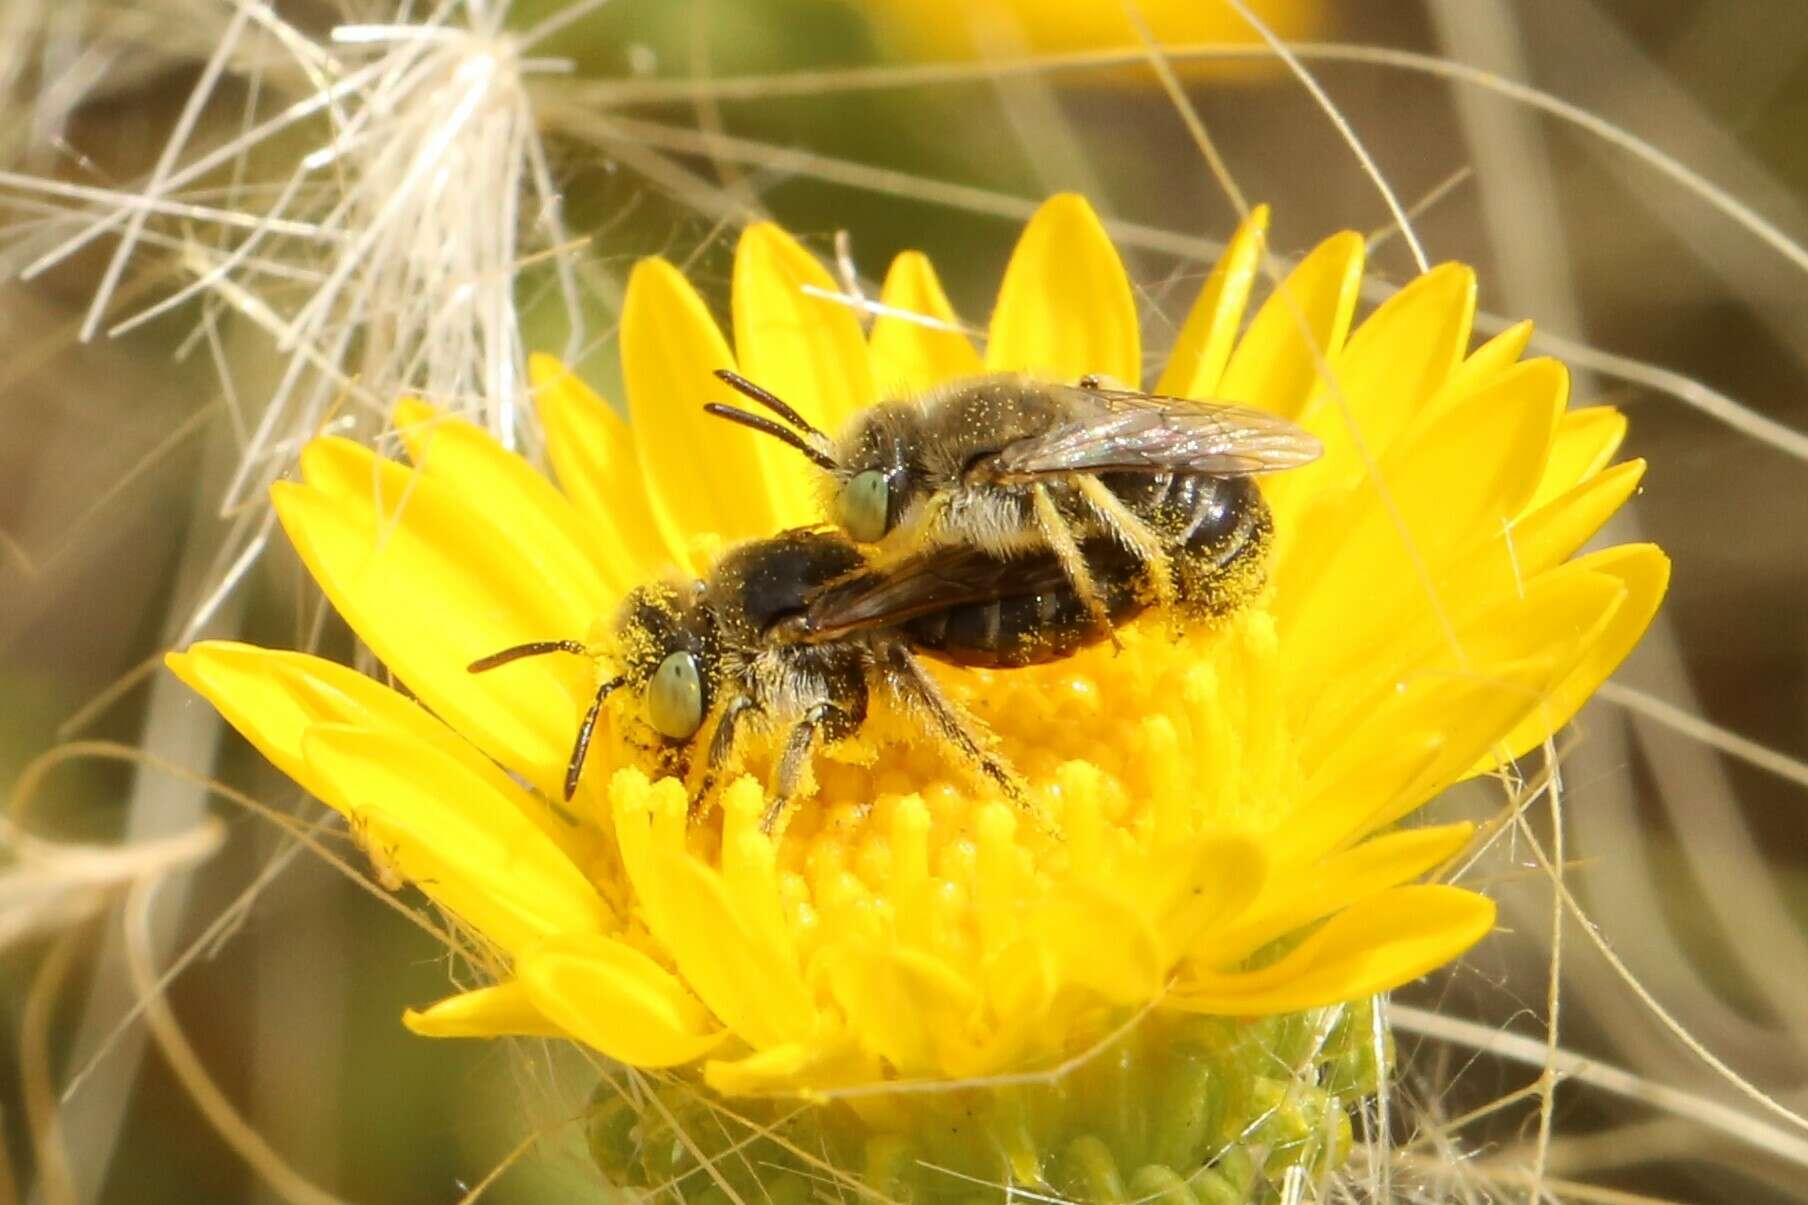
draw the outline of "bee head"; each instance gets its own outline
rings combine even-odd
[[[928,491],[922,464],[923,420],[920,408],[906,403],[890,403],[872,408],[859,416],[842,440],[833,510],[838,525],[859,543],[876,543],[895,529],[913,504]]]
[[[721,369],[715,376],[776,416],[781,422],[729,405],[710,403],[703,408],[711,414],[782,441],[825,472],[834,484],[832,509],[838,523],[849,536],[862,543],[876,543],[896,527],[913,503],[927,491],[920,452],[925,432],[921,409],[908,403],[890,403],[864,411],[838,441],[832,441],[783,400],[733,372]]]
[[[662,583],[638,588],[625,598],[613,629],[624,685],[634,688],[642,699],[642,717],[660,736],[673,743],[688,741],[698,731],[715,695],[719,666],[717,635],[709,610],[699,604],[697,584]]]

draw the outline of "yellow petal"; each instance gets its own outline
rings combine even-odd
[[[577,722],[594,689],[594,667],[568,656],[533,658],[486,675],[472,675],[465,667],[475,658],[530,639],[583,638],[596,617],[560,596],[536,589],[520,572],[511,550],[498,545],[441,484],[416,478],[384,489],[388,512],[379,518],[369,490],[336,498],[291,482],[272,487],[272,502],[297,552],[341,615],[416,696],[491,757],[525,775],[544,790],[554,793],[562,779]],[[331,456],[350,462],[369,453],[336,441],[316,441],[303,456],[304,469]]]
[[[893,53],[906,60],[934,63],[950,60],[987,62],[1000,58],[999,34],[1007,36],[1012,53],[1028,58],[1117,49],[1130,50],[1134,68],[1087,74],[1090,85],[1115,83],[1127,94],[1149,88],[1136,26],[1126,19],[1123,9],[1067,0],[1003,0],[977,7],[970,0],[864,0],[861,6]],[[1156,46],[1175,48],[1200,43],[1261,44],[1261,37],[1233,6],[1201,4],[1194,0],[1140,0],[1134,9]],[[1255,9],[1267,33],[1289,44],[1327,35],[1337,8],[1304,0],[1266,0]],[[1265,55],[1244,60],[1186,61],[1177,56],[1174,65],[1183,80],[1206,80],[1216,84],[1274,79],[1283,69]]]
[[[1155,390],[1156,394],[1207,400],[1216,394],[1237,335],[1248,299],[1260,266],[1270,214],[1268,206],[1258,204],[1240,226],[1207,279],[1182,328]]]
[[[353,672],[321,659],[230,642],[202,642],[184,652],[167,654],[164,663],[176,676],[211,702],[225,720],[281,771],[319,797],[326,784],[307,781],[309,770],[301,753],[301,735],[312,723],[343,721],[350,717],[318,713],[289,679],[279,676],[274,667],[284,659],[305,659],[336,671]]]
[[[960,1035],[980,1007],[981,994],[946,963],[920,951],[877,943],[843,941],[824,949],[813,964],[812,971],[821,973],[847,1016],[851,1028],[871,1050],[904,1077],[928,1075],[941,1069],[940,1049],[945,1035]]]
[[[693,535],[712,532],[732,541],[772,533],[790,522],[794,511],[782,503],[802,474],[795,454],[773,440],[709,415],[701,409],[707,402],[732,400],[735,394],[712,374],[718,369],[735,369],[735,358],[700,297],[675,267],[661,259],[649,259],[635,265],[626,291],[619,337],[623,370],[638,458],[656,522],[668,547],[685,548]]]
[[[538,588],[571,596],[593,615],[601,612],[637,581],[619,561],[612,567],[605,562],[592,542],[592,530],[582,524],[571,504],[521,457],[504,450],[489,434],[468,422],[439,414],[432,406],[407,398],[395,408],[394,421],[413,463],[425,479],[443,482],[451,490],[482,501],[469,512],[512,546],[520,562],[520,571],[530,576]]]
[[[343,812],[344,803],[325,794],[329,787],[311,768],[302,754],[302,738],[310,727],[325,724],[355,727],[381,737],[403,737],[430,744],[524,808],[526,816],[569,855],[581,857],[586,835],[569,819],[555,813],[538,798],[518,790],[502,769],[413,700],[346,666],[298,652],[265,649],[232,642],[203,642],[165,660],[175,674],[211,701],[226,719],[287,775]]]
[[[666,544],[652,509],[629,425],[581,380],[554,357],[536,353],[528,362],[537,413],[545,431],[548,455],[563,491],[592,527],[598,554],[618,580],[628,579],[631,587],[675,564],[686,568],[687,549]]]
[[[1503,741],[1511,756],[1518,756],[1538,746],[1549,735],[1568,722],[1633,649],[1651,623],[1667,589],[1670,573],[1670,559],[1654,544],[1636,544],[1613,547],[1576,559],[1570,566],[1619,582],[1625,595],[1606,626],[1586,644],[1582,660]]]
[[[1176,952],[1192,947],[1205,935],[1237,923],[1260,893],[1269,886],[1270,860],[1260,841],[1244,837],[1216,836],[1201,842],[1192,859],[1191,872],[1179,878],[1181,888],[1167,904],[1159,921],[1163,948],[1170,961]]]
[[[705,1004],[747,1043],[759,1050],[798,1040],[811,1032],[817,1011],[803,980],[794,951],[751,926],[743,915],[747,905],[735,898],[718,874],[697,861],[684,848],[687,802],[683,786],[670,778],[651,785],[638,773],[623,770],[611,781],[610,792],[622,858],[648,927],[672,955],[682,975]]]
[[[1446,753],[1452,740],[1439,726],[1446,704],[1467,701],[1444,690],[1436,700],[1425,698],[1429,691],[1422,688],[1415,708],[1398,713],[1400,723],[1389,733],[1375,733],[1365,740],[1345,740],[1317,765],[1279,826],[1286,833],[1289,856],[1312,862],[1358,839],[1362,830],[1371,826],[1372,818],[1385,812],[1392,818],[1410,811],[1423,802],[1426,783],[1434,793],[1462,776],[1473,761],[1495,745],[1495,736],[1523,712],[1506,708],[1499,724],[1461,724],[1454,738],[1471,740],[1470,755]]]
[[[1295,870],[1300,877],[1255,906],[1249,922],[1229,932],[1213,935],[1207,948],[1195,951],[1195,957],[1205,965],[1226,965],[1242,959],[1270,943],[1346,907],[1364,907],[1370,897],[1415,878],[1440,865],[1460,850],[1472,835],[1475,827],[1467,822],[1387,833],[1311,865]]]
[[[1205,1012],[1253,1015],[1290,1012],[1354,1000],[1402,985],[1454,959],[1489,932],[1495,920],[1495,905],[1484,896],[1456,888],[1434,885],[1397,887],[1336,915],[1281,960],[1259,971],[1199,972],[1181,982],[1166,1000],[1177,1007]]]
[[[1375,590],[1368,605],[1373,614],[1351,624],[1363,634],[1361,663],[1385,677],[1449,639],[1446,632],[1469,630],[1493,608],[1526,595],[1530,583],[1563,563],[1612,515],[1636,487],[1644,466],[1640,460],[1608,468],[1469,551],[1454,556],[1436,586],[1440,609],[1434,610],[1423,592],[1409,592],[1399,604],[1388,603],[1386,588]],[[1342,676],[1321,667],[1316,690],[1299,700],[1305,708],[1297,714],[1302,738],[1309,744],[1328,730],[1343,726],[1347,715],[1359,714],[1371,692],[1351,688],[1366,680]],[[1348,657],[1331,668],[1355,662]]]
[[[808,1098],[816,1093],[854,1086],[878,1085],[883,1077],[880,1063],[873,1056],[862,1050],[852,1036],[841,1032],[828,1040],[791,1042],[732,1061],[712,1060],[705,1064],[705,1083],[723,1097],[781,1095],[794,1095]]]
[[[1392,296],[1359,326],[1333,364],[1333,376],[1315,391],[1300,420],[1325,440],[1324,459],[1295,475],[1289,485],[1298,489],[1343,486],[1361,477],[1369,460],[1377,459],[1446,381],[1467,347],[1475,303],[1475,274],[1468,266],[1449,262],[1424,273]]]
[[[732,289],[735,348],[745,375],[792,405],[800,414],[825,432],[834,433],[852,414],[876,401],[870,356],[855,309],[831,298],[843,291],[818,260],[773,223],[757,223],[744,230],[736,251]],[[786,483],[806,482],[797,497],[793,523],[814,520],[813,495],[807,488],[807,469],[796,453],[772,444],[783,456],[773,458]]]
[[[1486,675],[1492,666],[1516,664],[1545,651],[1560,664],[1566,655],[1577,660],[1603,636],[1628,593],[1618,576],[1596,571],[1579,559],[1530,580],[1521,596],[1510,598],[1453,633],[1453,638],[1435,642],[1424,659],[1400,667],[1397,672],[1405,680],[1422,675]]]
[[[1220,398],[1296,418],[1309,395],[1344,343],[1357,302],[1364,261],[1364,244],[1361,235],[1346,231],[1321,242],[1284,280],[1261,307],[1230,358],[1217,392]]]
[[[516,979],[448,997],[422,1010],[406,1010],[403,1023],[414,1033],[428,1037],[483,1037],[518,1036],[571,1037],[569,1033],[550,1020],[534,1006],[524,986]]]
[[[1075,194],[1061,194],[1046,201],[1028,223],[1009,261],[991,320],[985,361],[989,370],[1021,372],[1053,381],[1071,382],[1086,374],[1104,375],[1134,389],[1142,380],[1139,328],[1130,284],[1119,256],[1090,204]]]
[[[1635,491],[1646,467],[1641,459],[1618,464],[1587,478],[1566,493],[1529,512],[1475,548],[1452,558],[1438,585],[1438,596],[1445,601],[1445,614],[1451,626],[1460,627],[1503,598],[1522,594],[1530,580],[1560,565],[1588,541]],[[1371,650],[1371,657],[1384,662],[1399,640]],[[1396,612],[1396,628],[1411,621]]]
[[[712,1019],[678,979],[638,950],[598,934],[564,934],[541,943],[523,953],[516,972],[534,1007],[567,1032],[609,1057],[634,1066],[665,1067],[690,1063],[717,1046],[727,1034],[712,1026]]]
[[[1510,553],[1515,571],[1510,579],[1513,590],[1518,590],[1530,575],[1541,574],[1565,561],[1598,532],[1633,495],[1645,475],[1645,460],[1629,460],[1590,476],[1568,492],[1531,511],[1501,537],[1501,543],[1511,543]]]
[[[298,458],[304,486],[330,502],[339,514],[372,528],[362,559],[373,564],[393,549],[398,557],[419,558],[424,576],[408,595],[450,586],[449,578],[475,578],[478,572],[505,575],[509,580],[495,582],[482,592],[483,602],[569,631],[584,632],[607,600],[552,588],[534,577],[508,532],[479,514],[486,501],[439,478],[380,457],[363,445],[340,437],[310,441]],[[291,491],[294,483],[278,482],[271,495]],[[417,599],[409,596],[397,605],[415,607]]]
[[[938,325],[930,325],[888,312],[881,312],[871,328],[870,341],[873,376],[879,396],[892,397],[919,393],[942,383],[982,373],[983,362],[963,331],[929,259],[920,252],[907,251],[894,258],[882,288],[880,303],[888,309],[933,320]]]
[[[1534,324],[1526,319],[1506,328],[1467,356],[1451,375],[1440,400],[1455,400],[1478,388],[1489,379],[1516,364],[1529,344],[1534,331]]]
[[[1365,657],[1384,633],[1428,627],[1427,622],[1401,616],[1433,615],[1445,602],[1427,597],[1452,555],[1498,532],[1520,512],[1538,481],[1567,385],[1567,375],[1552,361],[1532,361],[1513,369],[1450,410],[1404,446],[1389,450],[1379,466],[1380,483],[1368,479],[1351,492],[1329,495],[1298,519],[1300,529],[1275,568],[1277,618],[1289,647],[1289,667],[1321,680],[1334,678],[1353,661]]]
[[[301,748],[311,770],[327,782],[369,844],[433,899],[511,954],[553,933],[599,931],[612,922],[607,908],[590,883],[560,849],[522,815],[522,809],[490,780],[476,775],[428,742],[323,724],[305,733]]]
[[[1574,662],[1575,656],[1559,657],[1556,650],[1541,650],[1541,655],[1467,674],[1410,678],[1392,691],[1378,683],[1368,706],[1353,711],[1354,721],[1333,725],[1300,752],[1309,777],[1297,796],[1300,802],[1283,822],[1290,844],[1304,856],[1331,852],[1400,819],[1461,778],[1527,713],[1531,712]]]
[[[1543,573],[1526,583],[1522,594],[1506,596],[1447,634],[1424,632],[1403,637],[1376,654],[1374,671],[1359,690],[1326,693],[1309,707],[1298,729],[1304,751],[1323,747],[1354,722],[1386,710],[1399,692],[1398,683],[1449,677],[1486,681],[1512,667],[1535,661],[1545,661],[1556,674],[1529,690],[1513,723],[1522,727],[1541,715],[1550,717],[1552,726],[1563,723],[1580,703],[1558,687],[1581,665],[1589,664],[1604,640],[1623,656],[1637,635],[1624,632],[1618,617],[1631,592],[1619,575],[1595,571],[1585,558]],[[1653,596],[1644,618],[1657,605]]]
[[[1082,986],[1115,1004],[1136,1004],[1157,996],[1171,966],[1171,954],[1163,948],[1160,932],[1149,918],[1109,896],[1069,884],[1064,895],[1048,901],[1038,912],[1035,932],[1054,953],[1064,982]]]
[[[1544,474],[1528,506],[1528,510],[1542,506],[1602,471],[1619,448],[1627,429],[1627,419],[1617,409],[1607,406],[1593,406],[1565,412],[1561,417]]]

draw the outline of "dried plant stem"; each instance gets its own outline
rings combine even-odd
[[[523,1159],[543,1137],[538,1133],[531,1133],[521,1140],[459,1199],[457,1205],[474,1205],[509,1170]]]
[[[128,895],[124,915],[125,946],[132,979],[141,1000],[147,1025],[182,1086],[223,1140],[246,1161],[253,1171],[285,1200],[298,1205],[342,1205],[341,1199],[324,1191],[292,1169],[226,1099],[187,1040],[157,982],[154,948],[159,943],[154,933],[151,907],[158,887],[157,880],[143,880]]]
[[[50,1062],[50,1023],[57,998],[87,934],[84,928],[76,925],[58,937],[39,968],[26,997],[20,1031],[22,1083],[26,1115],[37,1162],[37,1188],[47,1205],[74,1205],[78,1201],[75,1180],[69,1163],[63,1125],[57,1111]]]
[[[1131,0],[1123,0],[1123,6],[1161,86],[1184,124],[1191,139],[1205,161],[1209,170],[1240,219],[1247,218],[1251,207],[1197,111],[1186,95],[1165,51],[1150,29],[1138,6]]]
[[[1244,0],[1225,0],[1284,63],[1326,115],[1376,188],[1408,246],[1414,261],[1421,273],[1429,269],[1429,262],[1408,216],[1391,186],[1345,116],[1289,47],[1256,15]]]
[[[110,1162],[142,1048],[143,1033],[132,1031],[121,1034],[91,1091],[64,1106],[63,1122],[72,1143],[84,1156],[75,1170],[78,1199],[95,1200]],[[194,706],[187,687],[166,674],[153,680],[141,745],[144,754],[178,766],[212,766],[224,724],[212,709]],[[125,841],[137,841],[194,827],[205,817],[207,791],[202,785],[154,773],[141,765],[126,805]],[[116,933],[103,944],[77,1030],[73,1058],[78,1065],[87,1063],[135,1000],[126,974],[125,953]],[[199,507],[190,522],[166,624],[166,640],[174,637],[186,619],[183,600],[197,591],[213,553],[213,520]],[[222,427],[211,432],[199,479],[204,488],[221,483],[235,453]],[[179,880],[165,892],[156,951],[160,960],[168,955],[187,889]],[[229,602],[225,622],[235,622],[237,605]],[[22,775],[20,799],[31,783]]]
[[[1601,698],[1658,723],[1702,744],[1797,785],[1808,787],[1808,761],[1789,756],[1704,719],[1700,715],[1635,687],[1608,681],[1597,691]]]
[[[1500,95],[1572,125],[1643,162],[1711,205],[1802,270],[1808,272],[1808,250],[1726,189],[1709,180],[1654,145],[1610,121],[1553,94],[1468,64],[1416,51],[1358,44],[1297,42],[1286,47],[1297,60],[1355,63],[1429,75]],[[1011,73],[1087,72],[1117,69],[1144,61],[1147,53],[1141,48],[1109,49],[1034,56],[1010,62],[920,64],[900,67],[858,68],[723,78],[701,84],[687,80],[683,96],[672,81],[610,81],[570,85],[570,90],[598,107],[692,99],[702,87],[719,99],[755,99],[966,82]],[[1233,43],[1170,44],[1163,53],[1171,62],[1260,60],[1276,57],[1272,47]]]
[[[1674,1199],[1612,1189],[1572,1180],[1534,1176],[1525,1170],[1502,1167],[1490,1164],[1472,1166],[1472,1175],[1486,1184],[1527,1189],[1532,1201],[1552,1201],[1576,1202],[1580,1205],[1681,1205]],[[1402,1168],[1447,1176],[1450,1169],[1443,1157],[1407,1154],[1397,1157]],[[1467,1200],[1481,1201],[1487,1198],[1468,1197]]]

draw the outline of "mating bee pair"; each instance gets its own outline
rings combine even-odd
[[[956,382],[923,397],[885,402],[859,414],[832,440],[780,399],[735,373],[716,375],[774,417],[712,402],[707,411],[787,443],[827,475],[836,529],[799,529],[732,547],[703,580],[642,586],[625,600],[605,648],[563,639],[507,648],[470,664],[479,673],[528,656],[559,652],[597,656],[613,665],[580,724],[563,787],[572,797],[602,708],[617,691],[636,700],[632,715],[659,767],[690,781],[694,751],[709,726],[702,770],[691,795],[694,816],[738,766],[750,735],[781,736],[762,824],[768,831],[802,788],[813,749],[857,733],[877,692],[968,768],[1026,807],[1025,789],[975,721],[946,697],[918,660],[919,653],[961,665],[1014,667],[1050,661],[1112,636],[1113,627],[1154,606],[1178,620],[1226,613],[1242,604],[1260,582],[1272,521],[1252,475],[1306,464],[1322,452],[1316,439],[1283,418],[1231,405],[1163,397],[1114,388],[1094,377],[1066,386],[1009,374]]]

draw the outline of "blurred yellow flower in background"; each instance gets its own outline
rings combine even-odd
[[[1103,1183],[1119,1172],[1148,1188],[1198,1171],[1257,1118],[1294,1116],[1254,1085],[1287,1041],[1325,1100],[1301,1125],[1307,1136],[1374,1080],[1329,1069],[1370,1041],[1357,1011],[1309,1012],[1369,998],[1457,957],[1493,926],[1494,906],[1478,892],[1422,880],[1471,841],[1470,825],[1399,826],[1446,787],[1535,748],[1568,719],[1638,640],[1665,591],[1668,561],[1648,544],[1573,555],[1637,487],[1643,463],[1610,464],[1626,424],[1611,408],[1569,411],[1563,366],[1520,357],[1531,332],[1523,324],[1470,351],[1475,279],[1461,264],[1434,268],[1353,327],[1363,240],[1346,232],[1312,250],[1244,323],[1264,257],[1265,210],[1251,214],[1204,285],[1154,390],[1252,404],[1294,418],[1326,441],[1322,461],[1265,483],[1278,530],[1269,591],[1242,615],[1177,639],[1157,620],[1126,628],[1122,646],[1013,672],[937,670],[949,693],[992,726],[1059,838],[982,793],[882,714],[855,749],[818,758],[818,789],[777,842],[759,833],[761,786],[746,777],[725,792],[721,819],[688,826],[683,784],[650,779],[625,740],[600,737],[570,809],[553,803],[594,678],[581,659],[542,659],[474,677],[470,660],[523,641],[595,634],[627,589],[671,571],[702,572],[720,545],[818,520],[810,477],[786,448],[704,416],[717,369],[736,368],[829,429],[882,397],[989,370],[1143,380],[1143,349],[1131,287],[1117,253],[1086,202],[1062,195],[1030,221],[1004,276],[983,353],[964,336],[928,260],[908,252],[887,273],[883,306],[943,321],[928,325],[886,312],[865,332],[822,264],[774,225],[746,230],[733,268],[733,348],[682,274],[658,259],[634,270],[620,330],[628,422],[552,360],[535,361],[535,390],[559,489],[474,427],[405,401],[395,415],[410,465],[339,439],[318,439],[274,497],[288,536],[334,605],[409,694],[307,654],[203,643],[169,662],[275,764],[346,816],[370,850],[450,914],[483,984],[408,1016],[421,1034],[567,1036],[627,1065],[666,1068],[722,1097],[825,1097],[875,1179],[877,1140],[980,1115],[972,1166],[1025,1183]],[[1149,1072],[1125,1090],[1157,1120],[1134,1142],[1064,1104],[1012,1114],[985,1078],[1072,1060],[1142,1013]],[[1216,1122],[1181,1140],[1172,1077],[1183,1063],[1213,1083]],[[975,1084],[960,1098],[887,1094],[899,1082]]]
[[[1132,15],[1124,5],[1083,0],[859,0],[885,36],[914,57],[946,59],[1001,56],[1010,53],[1056,53],[1140,46]],[[1139,0],[1134,9],[1158,45],[1173,46],[1195,43],[1261,43],[1262,37],[1233,6],[1220,0]],[[1283,41],[1300,41],[1320,35],[1327,22],[1327,6],[1317,0],[1249,0],[1250,11]],[[1227,69],[1248,71],[1247,63]]]

